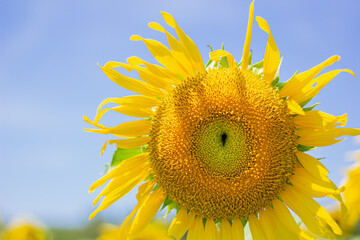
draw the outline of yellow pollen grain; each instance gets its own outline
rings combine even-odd
[[[278,196],[288,178],[292,174],[296,158],[295,128],[284,101],[280,99],[273,87],[257,76],[239,69],[214,69],[187,79],[179,85],[165,98],[155,114],[150,135],[151,139],[149,144],[151,165],[156,179],[167,193],[169,197],[181,206],[193,211],[202,216],[215,219],[230,219],[247,217],[252,214],[256,213]]]

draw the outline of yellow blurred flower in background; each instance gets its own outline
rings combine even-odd
[[[134,240],[172,240],[172,238],[167,236],[167,232],[168,226],[167,224],[156,220],[151,223],[143,230],[133,238],[131,239]],[[109,224],[105,224],[102,226],[100,238],[99,236],[96,240],[106,240],[123,239],[120,234],[119,227],[114,225]]]
[[[348,215],[346,219],[347,224],[354,227],[359,220],[360,218],[360,152],[358,152],[356,158],[357,156],[357,162],[349,169],[347,173],[345,189],[344,194],[344,200],[346,205],[348,209]]]
[[[331,214],[336,221],[337,221],[339,225],[342,229],[345,235],[360,234],[360,173],[360,150],[355,152],[356,161],[346,172],[346,176],[343,181],[345,186],[345,190],[343,194],[344,201],[348,211],[345,215],[341,214],[341,210],[338,208],[332,208]]]
[[[1,239],[4,240],[43,240],[47,239],[46,237],[46,233],[43,227],[31,221],[15,221],[5,228]]]
[[[360,150],[351,153],[350,159],[355,158],[355,162],[350,168],[346,170],[346,175],[343,180],[341,186],[342,184],[345,188],[344,192],[342,193],[345,205],[347,209],[344,211],[337,205],[331,205],[327,208],[332,217],[337,223],[343,231],[343,236],[337,236],[341,239],[346,239],[351,240],[360,239],[360,175]],[[309,235],[313,235],[309,231],[305,229],[305,230]],[[330,229],[330,225],[326,225],[328,229]],[[359,141],[360,143],[360,139],[358,136]]]

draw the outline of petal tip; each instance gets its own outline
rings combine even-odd
[[[90,214],[89,219],[90,220],[91,220],[96,216],[97,212],[95,210],[94,212]]]
[[[256,0],[253,0],[250,5],[249,10],[250,14],[253,14],[254,10],[254,1]]]
[[[140,36],[138,35],[132,35],[130,38],[131,41],[140,41],[144,39]]]
[[[92,122],[87,116],[83,116],[83,120],[88,123],[91,124],[92,124]]]
[[[94,191],[96,188],[97,187],[93,186],[95,184],[92,184],[89,189],[88,192],[90,195],[93,191],[94,193]]]
[[[175,28],[176,26],[177,25],[175,20],[172,15],[166,12],[161,12],[161,14],[165,21],[170,27]]]
[[[167,12],[163,11],[160,12],[163,17],[166,18],[164,17],[169,17],[173,18],[171,14]]]
[[[354,77],[356,77],[355,73],[351,70],[348,70],[348,74],[349,73]]]
[[[257,22],[259,27],[264,31],[269,34],[270,33],[270,29],[269,25],[265,19],[261,17],[257,16],[255,17],[257,18],[255,18]]]
[[[150,22],[149,24],[148,22],[148,27],[154,30],[159,31],[165,33],[165,29],[158,23],[154,22]]]
[[[334,55],[336,56],[333,56],[336,62],[337,61],[338,61],[342,58],[338,55]]]

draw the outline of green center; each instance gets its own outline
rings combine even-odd
[[[193,140],[194,153],[199,160],[209,171],[217,175],[221,175],[225,177],[233,177],[241,173],[246,168],[244,168],[247,163],[245,138],[242,130],[242,126],[237,122],[220,119],[211,122],[203,123],[201,125],[196,132],[196,136]]]

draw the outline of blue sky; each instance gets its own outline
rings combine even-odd
[[[98,104],[105,98],[125,96],[132,93],[119,87],[105,76],[97,65],[112,61],[126,61],[127,57],[134,55],[155,62],[141,42],[133,42],[128,39],[133,34],[165,41],[164,35],[148,28],[146,23],[155,21],[164,24],[159,11],[166,11],[172,14],[182,28],[198,45],[204,60],[208,59],[208,44],[217,50],[224,41],[226,50],[232,53],[236,60],[240,60],[245,36],[250,1],[229,1],[202,0],[168,1],[163,0],[145,1],[118,1],[112,0],[64,1],[18,0],[0,2],[0,106],[2,112],[0,122],[0,215],[5,222],[18,215],[30,215],[49,225],[73,226],[86,223],[88,214],[93,210],[91,203],[97,193],[88,195],[88,188],[103,172],[105,164],[110,161],[115,147],[109,147],[103,157],[98,156],[103,142],[111,137],[84,132],[82,128],[89,127],[82,119],[83,114],[93,119]],[[280,0],[269,1],[257,0],[255,4],[255,15],[265,18],[269,23],[280,52],[284,55],[280,79],[285,82],[296,70],[304,71],[337,53],[343,59],[326,70],[350,68],[358,75],[355,79],[350,74],[342,73],[320,92],[313,102],[320,102],[318,109],[336,115],[348,113],[348,127],[360,127],[360,110],[358,106],[360,99],[360,54],[360,18],[358,14],[360,2],[356,0],[341,1],[329,0],[308,1]],[[345,142],[315,151],[314,155],[327,158],[322,161],[330,171],[331,178],[337,183],[341,181],[345,167],[351,163],[345,161],[345,153],[360,148],[360,144],[350,137]],[[130,212],[135,203],[134,192],[99,215],[109,220],[120,220]],[[255,61],[263,58],[267,37],[254,22],[253,35],[251,47]],[[114,114],[108,114],[102,123],[114,125],[131,119]],[[322,200],[325,205],[329,202]]]

